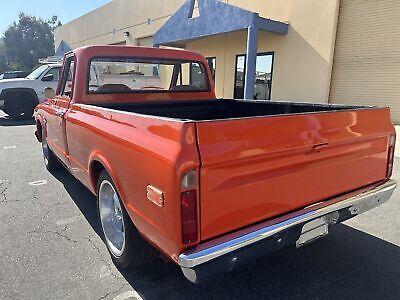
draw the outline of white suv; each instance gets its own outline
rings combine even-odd
[[[11,117],[17,119],[28,119],[32,117],[35,106],[39,103],[43,102],[45,98],[44,93],[44,89],[47,87],[51,87],[54,91],[57,87],[58,80],[61,67],[61,64],[47,64],[45,65],[41,65],[25,78],[7,79],[0,81],[0,108]]]

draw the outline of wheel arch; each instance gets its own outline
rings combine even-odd
[[[120,188],[119,181],[115,172],[111,165],[104,155],[98,152],[90,154],[89,162],[89,166],[88,170],[90,179],[90,185],[93,192],[97,195],[97,182],[101,171],[105,170],[109,174],[112,179],[114,184],[116,187],[118,192],[123,199],[123,193]]]
[[[90,178],[90,180],[92,188],[93,189],[96,191],[98,179],[100,175],[100,174],[104,169],[106,172],[106,169],[102,163],[98,160],[96,159],[91,162],[89,170]]]
[[[107,172],[113,182],[115,188],[120,197],[121,202],[128,214],[135,228],[139,233],[141,237],[154,247],[162,252],[164,251],[154,242],[145,235],[142,231],[140,226],[140,222],[130,214],[128,210],[133,208],[130,204],[128,208],[127,198],[122,188],[117,176],[108,160],[100,153],[96,152],[91,155],[89,161],[89,165],[90,187],[97,197],[97,182],[101,173],[103,170]]]
[[[47,133],[45,132],[46,130],[44,119],[42,116],[43,115],[38,114],[35,119],[36,119],[36,130],[35,134],[39,142],[42,142],[43,140],[43,136],[46,136]]]
[[[128,205],[127,198],[118,178],[118,176],[115,171],[111,164],[103,154],[98,152],[95,152],[90,156],[89,161],[89,166],[88,170],[89,176],[89,184],[92,191],[97,196],[97,182],[101,171],[105,170],[109,174],[120,197],[125,208],[128,212],[128,206],[132,209],[131,205]],[[135,220],[131,218],[132,222],[136,225]]]

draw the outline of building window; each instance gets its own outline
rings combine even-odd
[[[254,94],[254,99],[259,100],[271,100],[272,76],[273,70],[274,52],[269,52],[267,53],[258,53],[256,63],[256,76]],[[244,97],[245,76],[246,68],[246,55],[236,55],[236,66],[234,88],[234,99],[243,99]]]
[[[208,63],[209,69],[210,67],[213,83],[215,87],[215,82],[216,66],[216,57],[207,57],[206,59]]]

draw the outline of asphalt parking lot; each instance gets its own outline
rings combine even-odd
[[[194,285],[185,280],[176,266],[158,261],[142,270],[122,271],[115,268],[102,241],[96,214],[95,197],[70,175],[67,171],[61,170],[52,175],[46,171],[42,159],[40,146],[33,135],[35,127],[33,121],[23,122],[13,122],[0,113],[0,299],[7,299],[216,299],[400,299],[400,202],[398,190],[390,201],[382,206],[332,229],[329,236],[299,250],[289,249],[262,259],[234,272],[216,278],[206,284]],[[398,158],[395,167],[394,178],[398,180],[400,167]]]

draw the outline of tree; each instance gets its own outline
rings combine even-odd
[[[60,26],[62,26],[62,25],[61,21],[59,21],[57,16],[53,15],[47,22],[51,28],[53,33],[55,29],[56,28]]]
[[[7,60],[5,54],[5,49],[4,45],[0,39],[0,74],[4,72],[9,70],[8,63],[7,65]]]
[[[44,58],[48,56],[54,55],[54,37],[53,32],[56,27],[61,25],[56,16],[53,16],[50,20],[44,21],[43,19],[21,13],[20,12],[18,21],[13,23],[5,32],[3,38],[5,54],[6,60],[10,69],[17,70],[24,70],[29,71],[38,64],[39,58]]]

